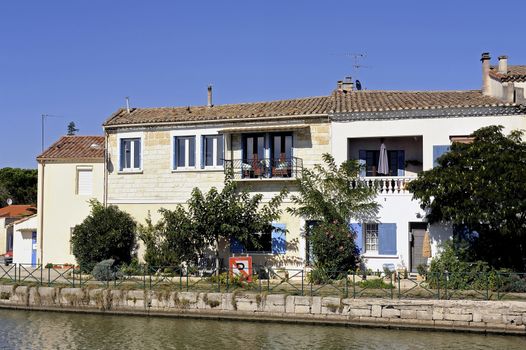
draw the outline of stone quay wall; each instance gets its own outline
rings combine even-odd
[[[0,307],[33,310],[42,310],[158,316],[191,317],[237,319],[243,320],[334,324],[378,327],[445,330],[526,335],[526,302],[512,301],[433,300],[351,299],[345,298],[297,296],[278,294],[222,293],[208,293],[138,290],[38,287],[7,285],[0,285]]]

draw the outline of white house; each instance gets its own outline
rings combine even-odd
[[[494,96],[486,91],[356,91],[340,88],[335,93],[337,109],[331,116],[331,150],[338,163],[347,159],[355,159],[365,166],[360,180],[370,184],[377,183],[380,188],[377,200],[381,207],[378,222],[352,223],[360,234],[357,240],[369,268],[381,270],[384,264],[389,264],[415,272],[418,265],[428,261],[422,256],[424,232],[429,228],[432,244],[432,254],[436,255],[439,244],[453,235],[452,227],[447,224],[427,226],[425,215],[419,204],[405,188],[405,184],[415,178],[419,172],[433,168],[437,158],[449,149],[452,142],[465,142],[472,132],[482,127],[492,125],[503,125],[505,133],[517,129],[526,129],[526,107],[518,103],[519,97],[514,101],[503,100],[494,80],[492,84]],[[378,170],[381,144],[387,149],[388,167],[387,174]],[[483,54],[484,85],[490,78],[486,68],[489,67],[488,54]],[[526,76],[522,75],[513,79],[526,81]],[[520,71],[513,67],[508,67],[508,72]],[[515,87],[515,97],[523,91]],[[508,73],[505,79],[512,79]]]
[[[38,264],[37,251],[38,253],[37,219],[37,215],[33,215],[19,220],[12,223],[13,227],[13,263],[18,264],[25,264],[34,266]]]

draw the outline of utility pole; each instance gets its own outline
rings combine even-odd
[[[58,115],[45,114],[41,114],[41,152],[44,152],[45,136],[45,122],[46,118],[64,118],[64,116]]]

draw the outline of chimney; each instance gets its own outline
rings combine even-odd
[[[353,90],[353,86],[352,77],[348,76],[349,77],[345,77],[344,81],[342,83],[342,90],[345,92],[350,92]]]
[[[487,95],[487,96],[491,95],[491,90],[489,73],[490,69],[490,57],[489,53],[485,52],[487,53],[482,53],[481,61],[482,63],[482,91],[483,95]]]
[[[343,91],[342,84],[343,86],[343,81],[339,80],[338,82],[337,80],[337,90],[338,92],[342,92]]]
[[[508,70],[508,66],[507,61],[508,61],[508,57],[504,55],[502,55],[498,57],[499,62],[498,65],[498,73],[503,74],[507,74]]]
[[[207,105],[210,109],[213,105],[212,100],[212,85],[208,85],[208,96]]]

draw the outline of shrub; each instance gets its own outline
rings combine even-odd
[[[114,280],[118,278],[118,274],[114,266],[115,260],[113,259],[108,259],[100,262],[95,265],[92,272],[92,276],[99,281],[109,281]]]
[[[312,228],[311,240],[315,259],[315,268],[311,274],[313,280],[337,279],[340,275],[345,274],[349,271],[354,271],[360,264],[359,250],[355,243],[355,235],[346,224],[341,224],[337,222],[323,222]]]
[[[114,259],[117,265],[124,263],[129,264],[133,258],[136,247],[136,223],[128,213],[122,211],[117,207],[112,205],[105,207],[97,200],[90,201],[91,207],[91,213],[83,222],[74,228],[71,240],[74,254],[83,272],[90,272],[94,267],[97,262],[107,259]]]
[[[369,279],[358,282],[356,282],[356,286],[357,284],[360,288],[375,289],[393,289],[394,287],[391,283],[387,283],[381,278],[372,278],[374,279]]]

